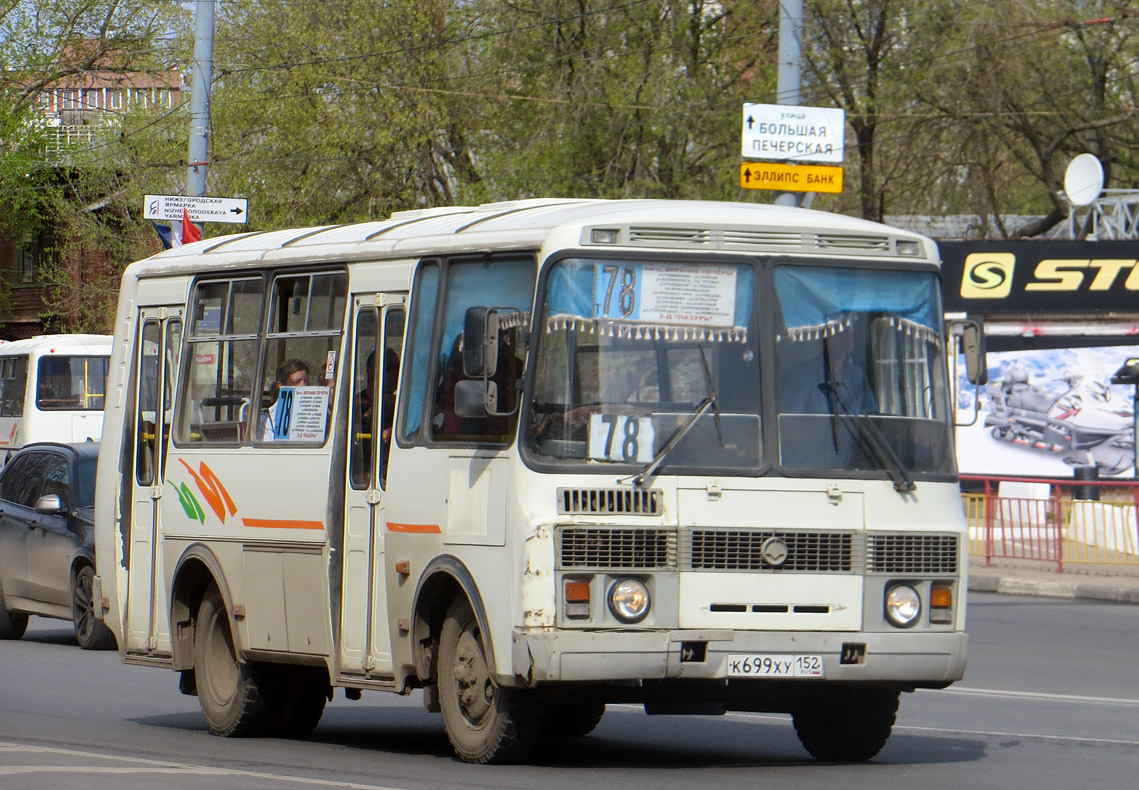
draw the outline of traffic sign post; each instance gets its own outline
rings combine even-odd
[[[192,222],[216,222],[236,224],[244,224],[247,220],[247,199],[202,196],[198,197],[190,196],[146,195],[144,205],[144,218],[169,222],[182,220],[184,210]]]
[[[803,165],[762,162],[742,162],[740,172],[740,186],[749,189],[768,189],[784,191],[804,192],[842,193],[843,185],[843,168],[831,166]]]

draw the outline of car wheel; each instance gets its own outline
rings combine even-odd
[[[77,642],[81,648],[89,650],[107,650],[116,648],[114,636],[102,620],[96,618],[93,591],[94,570],[89,566],[83,566],[77,573],[73,587],[72,604],[73,621]]]
[[[18,639],[25,633],[28,622],[28,615],[14,613],[8,610],[5,604],[2,583],[0,583],[0,639],[6,639],[11,640]]]
[[[439,698],[446,731],[455,753],[463,761],[475,763],[509,763],[524,760],[531,752],[541,731],[542,707],[534,696],[521,690],[500,687],[495,682],[484,644],[484,635],[468,602],[461,597],[450,606],[441,630],[438,663],[438,680]]]

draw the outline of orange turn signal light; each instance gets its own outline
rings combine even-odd
[[[590,596],[590,585],[588,581],[581,581],[565,580],[565,601],[568,603],[588,603]]]
[[[952,608],[953,604],[953,600],[952,589],[948,587],[933,587],[930,592],[930,604],[932,608]]]

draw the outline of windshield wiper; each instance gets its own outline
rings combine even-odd
[[[698,404],[695,408],[673,432],[657,452],[645,469],[635,475],[617,480],[618,485],[630,482],[641,488],[645,485],[647,478],[651,477],[664,459],[707,411],[715,406],[716,401],[715,396],[711,394]]]
[[[841,407],[865,445],[869,447],[879,462],[887,471],[893,481],[895,489],[901,493],[912,492],[917,488],[904,466],[879,428],[857,402],[850,390],[843,381],[828,377],[827,382],[821,386]],[[832,420],[836,419],[832,412]]]
[[[718,396],[713,384],[709,365],[703,345],[701,345],[700,350],[705,380],[707,397],[711,399],[717,436],[721,447],[724,447],[724,443],[721,420],[721,413],[718,406]]]

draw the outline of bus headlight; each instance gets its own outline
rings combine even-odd
[[[635,623],[641,621],[648,614],[650,599],[648,588],[642,581],[632,578],[620,579],[610,587],[608,598],[609,609],[616,618],[625,623]]]
[[[915,588],[906,584],[895,584],[887,590],[885,598],[885,614],[890,623],[901,628],[906,628],[915,624],[920,616],[922,608],[921,599]]]

